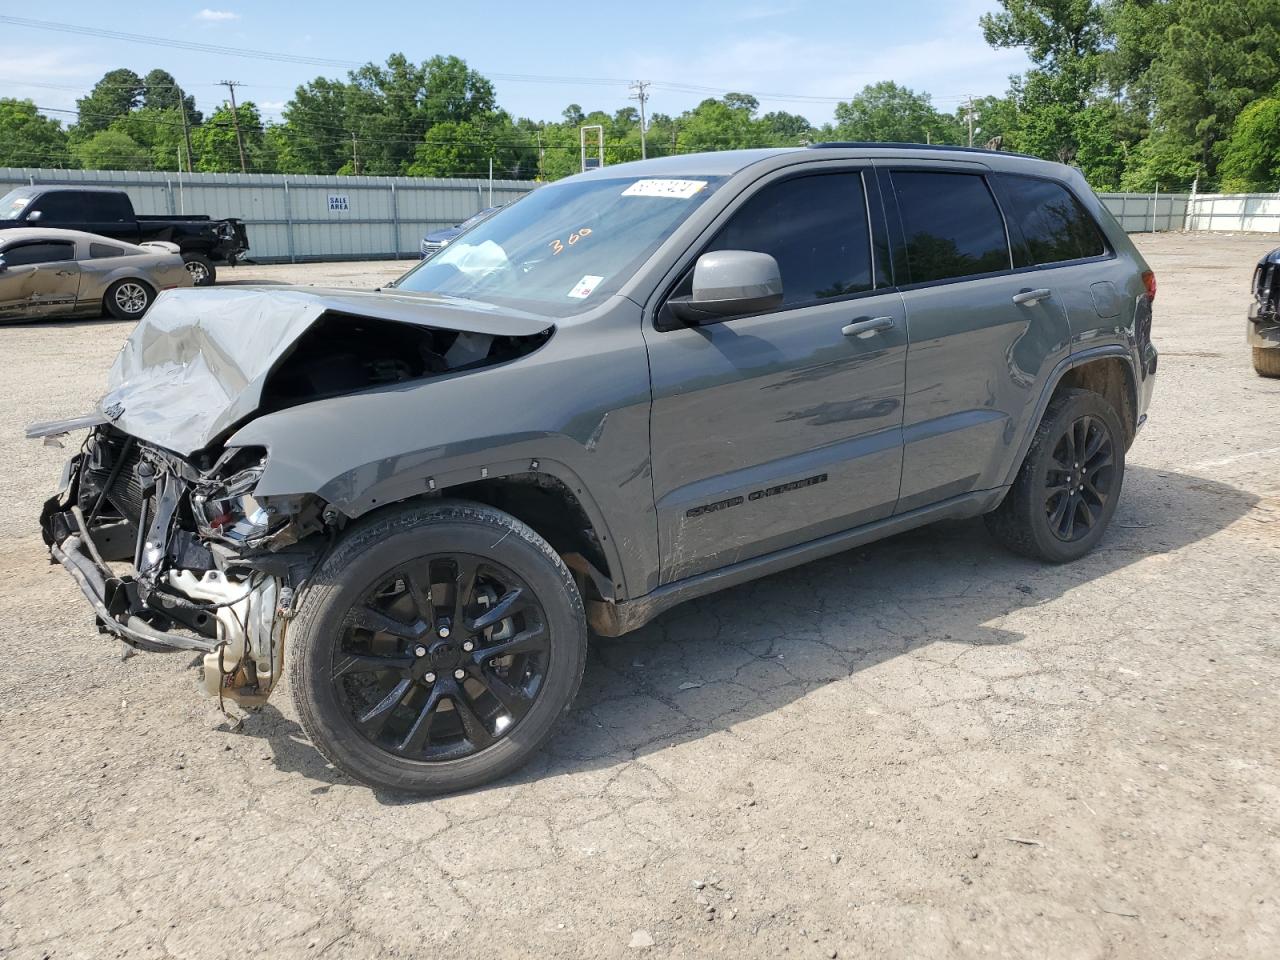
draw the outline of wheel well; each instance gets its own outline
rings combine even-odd
[[[1136,390],[1129,364],[1117,357],[1105,357],[1082,364],[1067,371],[1055,388],[1055,395],[1067,389],[1083,389],[1097,393],[1109,402],[1119,415],[1125,431],[1125,443],[1126,449],[1131,445],[1136,434]]]
[[[540,473],[522,473],[453,486],[442,492],[446,496],[477,501],[507,512],[528,525],[547,541],[566,561],[578,579],[585,599],[613,599],[617,586],[598,532],[571,488],[554,476]],[[577,563],[574,554],[586,559],[586,565]]]

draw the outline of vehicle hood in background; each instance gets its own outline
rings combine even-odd
[[[115,361],[108,377],[108,392],[100,402],[100,411],[122,431],[185,456],[206,446],[257,409],[268,374],[312,324],[326,314],[350,314],[353,318],[389,320],[444,330],[519,337],[541,333],[553,325],[546,318],[474,302],[425,294],[383,293],[303,287],[248,286],[237,288],[185,289],[163,293],[133,331]]]

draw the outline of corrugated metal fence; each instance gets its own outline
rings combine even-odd
[[[1178,230],[1183,230],[1190,196],[1183,194],[1101,193],[1098,197],[1115,217],[1125,231],[1130,233]]]
[[[0,168],[0,193],[13,186],[34,183],[60,183],[107,186],[128,191],[138,213],[148,215],[207,214],[214,217],[239,217],[248,224],[251,246],[250,259],[261,262],[300,260],[372,259],[415,256],[423,234],[457,223],[487,206],[509,202],[538,186],[528,181],[459,179],[213,174]],[[1098,195],[1128,233],[1181,229],[1280,232],[1280,194],[1170,194],[1108,193]]]
[[[143,172],[0,168],[0,194],[14,186],[36,183],[60,183],[118,188],[127,191],[139,215],[207,214],[215,218],[238,217],[247,223],[251,247],[249,258],[261,262],[300,260],[370,259],[416,256],[423,234],[458,223],[487,206],[509,202],[538,186],[530,181],[410,178],[406,177],[339,177],[250,174],[187,174]]]

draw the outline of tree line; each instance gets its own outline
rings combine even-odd
[[[886,80],[835,104],[832,120],[817,126],[801,115],[782,111],[761,112],[759,100],[746,93],[725,93],[674,116],[659,112],[648,117],[644,141],[648,156],[738,148],[797,145],[824,140],[896,141],[988,146],[1076,164],[1096,190],[1182,190],[1198,181],[1202,189],[1280,191],[1280,0],[1000,0],[998,9],[979,21],[986,40],[995,48],[1022,48],[1032,64],[1000,95],[975,99],[947,112],[928,95]],[[68,125],[44,115],[32,102],[0,98],[0,165],[239,172],[243,142],[245,167],[256,172],[477,177],[495,177],[553,180],[579,170],[579,128],[589,123],[603,127],[609,165],[641,157],[640,115],[635,107],[587,112],[575,102],[553,121],[514,117],[498,105],[493,83],[455,56],[437,56],[418,64],[399,53],[349,72],[345,79],[319,77],[298,87],[277,122],[266,122],[251,99],[204,114],[167,71],[111,70],[77,103],[76,120]]]

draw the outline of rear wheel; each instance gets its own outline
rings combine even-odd
[[[450,792],[483,784],[518,768],[542,745],[577,693],[585,662],[587,633],[581,598],[570,572],[549,545],[529,527],[505,513],[479,504],[447,502],[391,512],[353,529],[320,567],[290,636],[291,687],[303,726],[321,753],[345,773],[373,786],[420,793]]]
[[[140,280],[132,279],[118,280],[109,287],[104,297],[104,304],[107,310],[113,317],[123,320],[137,320],[144,315],[154,298],[154,292],[150,286]]]
[[[1101,396],[1088,390],[1065,390],[1051,401],[1011,490],[998,508],[985,516],[989,530],[1007,547],[1026,556],[1058,563],[1075,560],[1092,550],[1101,539],[1117,507],[1124,475],[1125,455],[1122,425],[1113,407]]]
[[[184,264],[193,281],[195,286],[208,286],[214,284],[216,277],[216,271],[214,265],[210,259],[204,255],[192,253],[183,254]]]
[[[1253,366],[1257,374],[1266,377],[1280,377],[1280,348],[1263,348],[1253,347],[1252,352],[1252,358]]]

